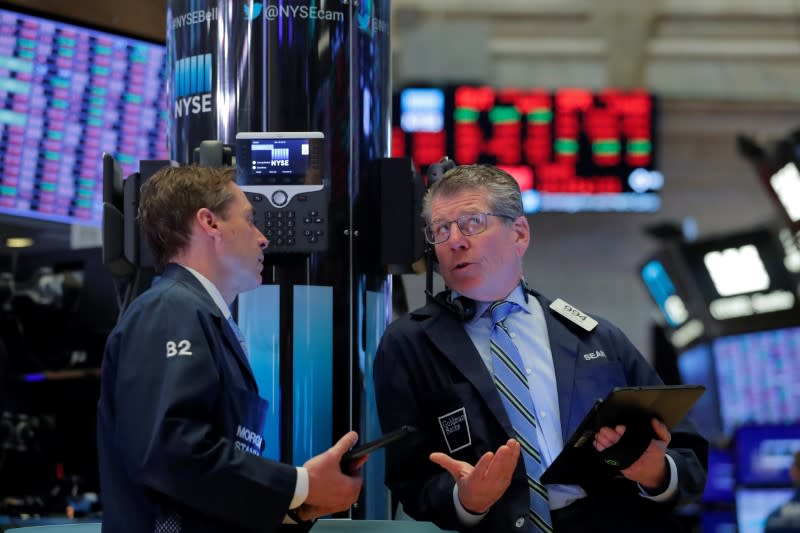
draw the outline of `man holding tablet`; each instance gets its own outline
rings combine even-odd
[[[484,166],[460,166],[449,171],[429,189],[423,204],[426,240],[434,247],[441,275],[449,289],[426,306],[391,324],[382,339],[375,361],[376,396],[383,432],[414,424],[419,430],[387,449],[386,483],[413,518],[432,521],[443,529],[486,533],[507,532],[568,532],[681,531],[670,511],[679,503],[699,498],[704,489],[706,444],[688,422],[678,423],[672,430],[655,418],[645,421],[645,429],[651,433],[643,450],[630,465],[606,477],[594,476],[579,484],[543,484],[540,478],[597,400],[616,387],[663,385],[656,372],[618,329],[604,320],[594,318],[559,299],[552,302],[527,287],[522,277],[522,258],[529,246],[530,232],[517,182],[503,170]],[[590,437],[597,452],[624,446],[625,425],[603,427]]]

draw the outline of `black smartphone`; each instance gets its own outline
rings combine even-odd
[[[352,463],[363,456],[404,438],[417,429],[413,426],[405,425],[376,439],[361,445],[354,447],[343,455],[341,460],[342,470],[346,472]]]

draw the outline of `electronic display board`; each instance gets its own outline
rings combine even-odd
[[[25,216],[63,222],[99,225],[102,211],[102,152],[110,152],[120,164],[125,176],[138,170],[138,161],[144,159],[167,159],[166,122],[166,51],[164,46],[41,17],[0,9],[0,213]]]
[[[585,89],[564,88],[554,91],[535,89],[497,89],[486,86],[461,85],[444,88],[432,87],[406,87],[394,96],[392,151],[394,156],[410,156],[421,172],[447,154],[458,164],[484,163],[497,165],[510,173],[521,183],[525,212],[550,211],[656,211],[660,205],[659,192],[665,179],[657,169],[655,151],[655,99],[645,90],[624,91],[611,89],[595,92]]]
[[[735,428],[747,424],[800,424],[800,328],[795,327],[720,337],[712,342],[712,346],[724,433],[730,435]]]

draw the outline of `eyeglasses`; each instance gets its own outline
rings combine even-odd
[[[438,244],[446,242],[450,238],[451,234],[450,228],[453,222],[455,222],[460,232],[465,236],[471,236],[479,234],[485,231],[488,227],[488,216],[492,216],[514,220],[514,218],[508,215],[484,212],[479,213],[467,214],[450,221],[438,221],[425,226],[424,231],[426,240],[431,244]]]

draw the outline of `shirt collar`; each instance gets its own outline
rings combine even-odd
[[[531,314],[527,304],[527,295],[523,289],[520,283],[504,300],[510,301],[517,304],[526,314]],[[473,323],[484,317],[490,305],[495,302],[476,301],[475,315],[469,323]],[[461,295],[457,291],[451,290],[451,298],[454,299]]]
[[[229,308],[217,287],[208,279],[197,271],[185,265],[180,265],[190,272],[202,285],[220,310],[224,318],[227,320],[231,318],[231,312]]]

